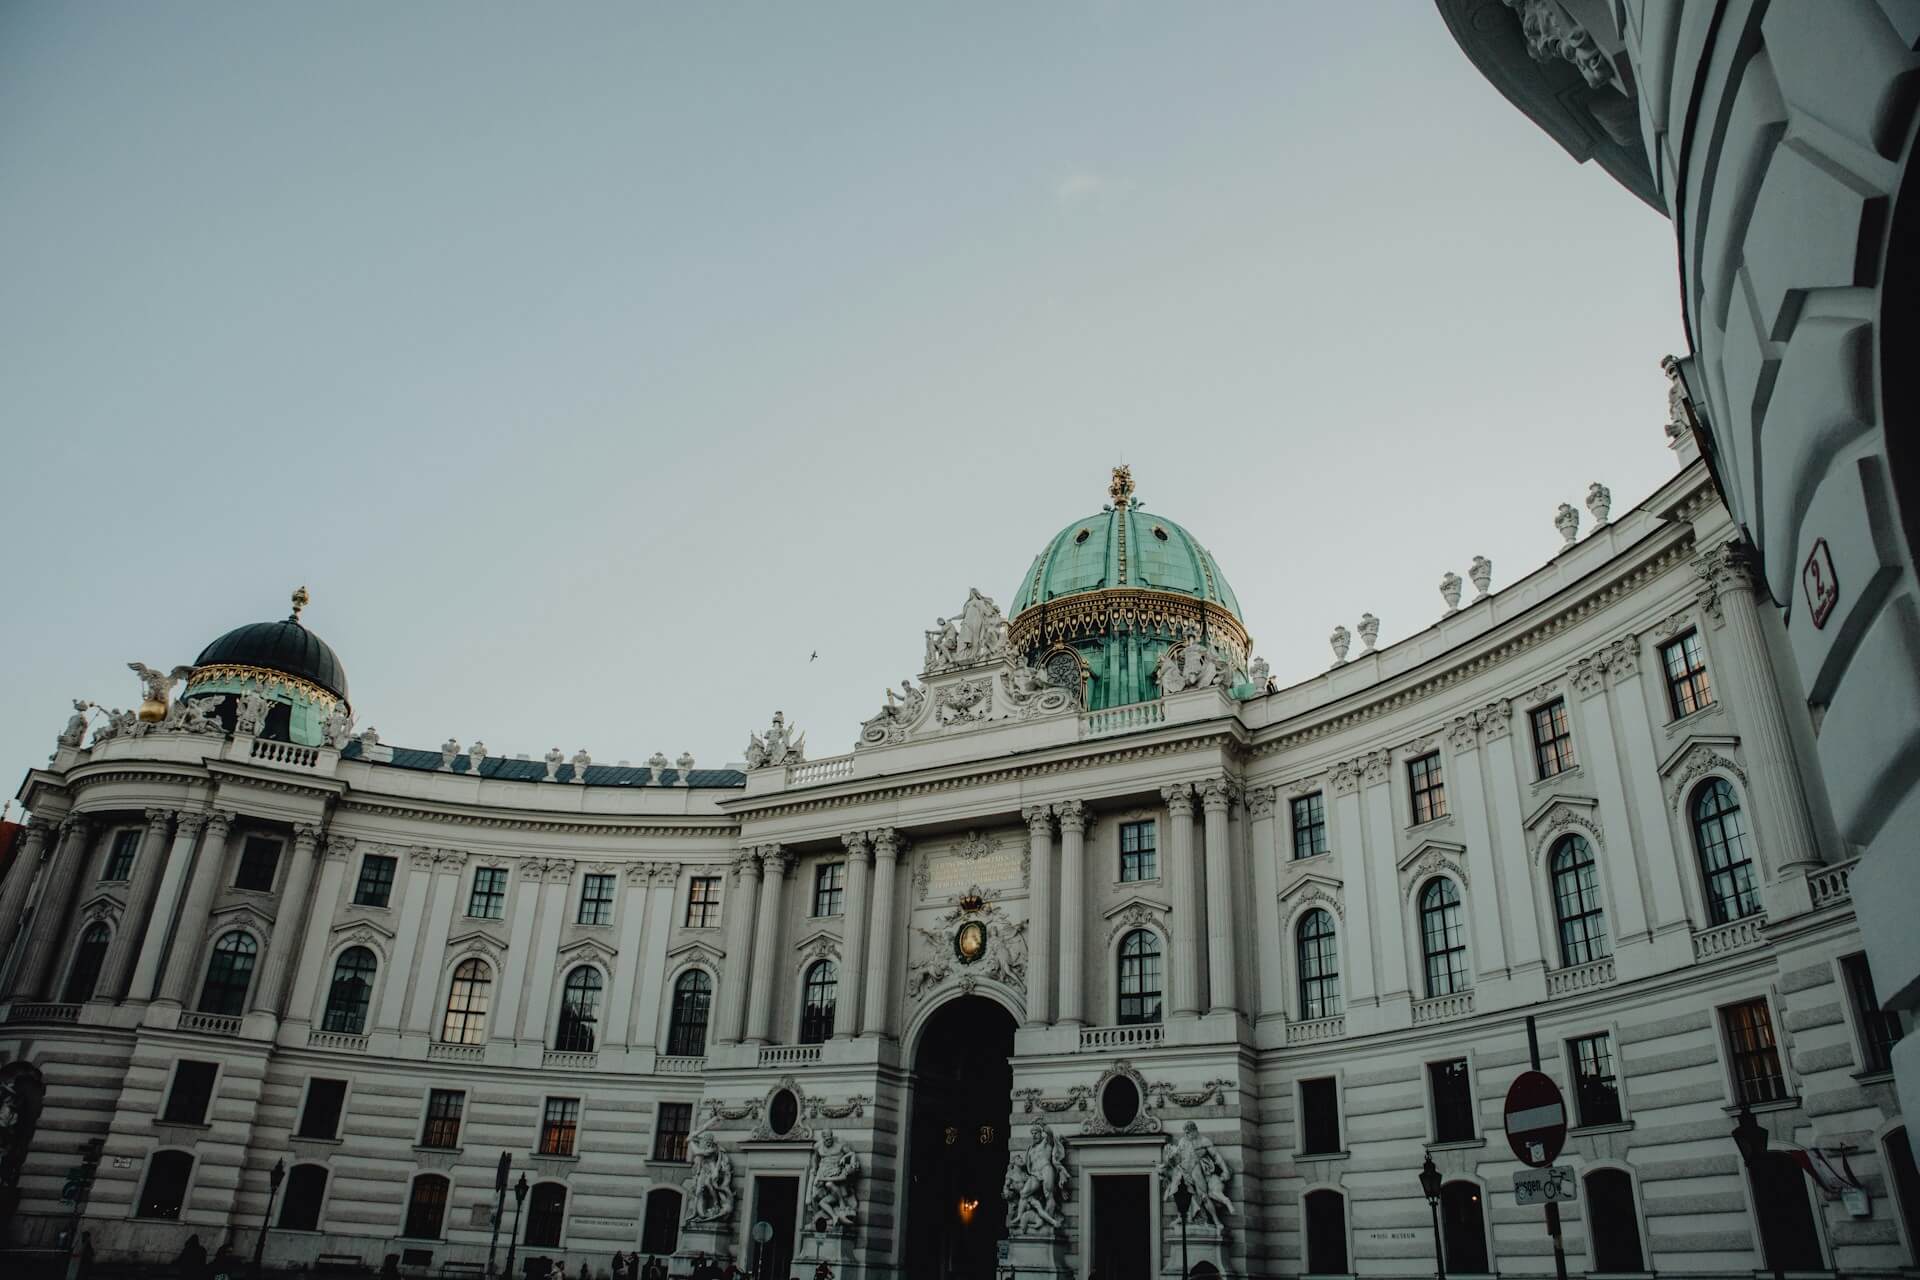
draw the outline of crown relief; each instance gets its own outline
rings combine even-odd
[[[1556,804],[1533,824],[1538,833],[1534,844],[1533,855],[1536,862],[1564,835],[1583,832],[1596,849],[1603,846],[1602,827],[1590,812],[1585,812],[1571,804],[1562,802]]]

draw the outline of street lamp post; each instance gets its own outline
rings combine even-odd
[[[1784,1265],[1770,1229],[1770,1218],[1765,1205],[1760,1202],[1759,1186],[1756,1176],[1768,1151],[1769,1137],[1767,1131],[1753,1116],[1747,1104],[1743,1102],[1738,1111],[1736,1124],[1732,1134],[1744,1164],[1755,1203],[1756,1217],[1762,1250],[1776,1280],[1784,1280]]]
[[[257,1236],[252,1261],[254,1274],[257,1280],[262,1271],[264,1247],[271,1218],[274,1201],[285,1174],[284,1158],[277,1159],[269,1174],[269,1199],[263,1217],[261,1228]]]
[[[516,1212],[513,1232],[510,1238],[506,1267],[507,1276],[511,1277],[513,1271],[520,1228],[520,1216],[529,1187],[524,1171],[513,1187],[516,1204]]]
[[[1437,1280],[1446,1280],[1444,1255],[1440,1222],[1438,1211],[1443,1188],[1443,1180],[1428,1151],[1419,1175],[1421,1190],[1429,1205],[1432,1216]]]
[[[508,1185],[508,1178],[511,1167],[511,1153],[502,1151],[496,1170],[496,1203],[492,1216],[490,1227],[489,1254],[487,1264],[487,1274],[490,1278],[496,1275],[495,1268],[498,1228],[504,1213],[504,1200]]]
[[[1173,1193],[1173,1199],[1181,1227],[1182,1259],[1182,1276],[1184,1280],[1191,1275],[1188,1248],[1188,1214],[1192,1201],[1192,1192],[1183,1180],[1176,1187]]]

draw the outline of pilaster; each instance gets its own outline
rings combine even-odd
[[[144,933],[148,926],[164,871],[164,850],[174,814],[171,810],[153,809],[145,812],[146,826],[136,855],[126,906],[105,957],[94,999],[103,1002],[117,1002],[125,996]]]
[[[1193,810],[1194,793],[1192,784],[1183,782],[1161,788],[1169,813],[1169,842],[1168,889],[1172,901],[1171,948],[1173,955],[1169,984],[1171,988],[1170,1017],[1176,1019],[1199,1017],[1202,1003],[1202,976],[1205,964],[1204,923],[1200,914],[1198,884],[1202,872],[1194,853]]]
[[[1232,859],[1229,844],[1229,811],[1235,797],[1231,783],[1225,778],[1209,778],[1198,784],[1204,814],[1209,1012],[1226,1011],[1240,1012],[1234,932]]]
[[[1027,987],[1026,1025],[1030,1027],[1049,1026],[1052,1021],[1051,999],[1054,987],[1054,930],[1057,911],[1054,899],[1053,857],[1051,807],[1043,805],[1024,808],[1021,815],[1028,825],[1030,839],[1029,960]]]
[[[846,850],[847,881],[845,907],[843,915],[839,997],[841,1013],[836,1016],[834,1039],[854,1038],[860,1033],[858,1024],[864,1002],[865,951],[870,881],[871,839],[866,832],[851,832],[841,837]]]
[[[752,982],[749,998],[745,1043],[766,1044],[771,1033],[771,1015],[774,992],[785,984],[778,952],[785,885],[794,863],[794,856],[780,845],[766,845],[757,850],[762,870],[752,961]]]
[[[1258,987],[1257,1020],[1284,1019],[1286,1010],[1285,941],[1278,899],[1279,858],[1276,817],[1277,789],[1271,786],[1251,787],[1246,794],[1245,807],[1248,815],[1253,907],[1250,911]]]
[[[1086,1021],[1085,1004],[1085,905],[1088,901],[1085,866],[1085,838],[1093,817],[1080,800],[1068,800],[1055,805],[1061,840],[1058,949],[1059,971],[1058,1022],[1068,1025],[1084,1025]]]

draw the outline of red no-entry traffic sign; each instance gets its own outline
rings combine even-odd
[[[1512,1150],[1523,1163],[1536,1168],[1548,1166],[1561,1153],[1567,1129],[1565,1104],[1559,1088],[1550,1077],[1537,1070],[1528,1070],[1514,1079],[1506,1097],[1504,1113],[1506,1134]]]

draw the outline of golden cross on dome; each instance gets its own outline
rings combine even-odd
[[[1127,505],[1134,491],[1134,485],[1129,465],[1122,464],[1113,468],[1109,492],[1113,505],[1117,507],[1123,507]]]
[[[291,595],[292,610],[291,621],[299,622],[300,612],[310,603],[310,594],[305,586],[301,584]]]

